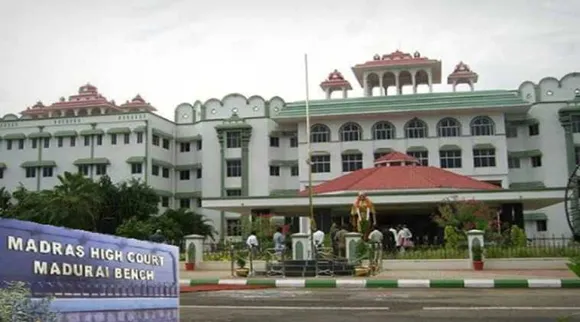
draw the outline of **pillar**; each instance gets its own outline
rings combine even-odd
[[[368,75],[369,74],[365,73],[363,75],[363,84],[364,96],[367,97],[371,95],[369,95],[368,82]]]
[[[307,260],[311,258],[311,244],[309,238],[311,234],[305,233],[297,233],[291,235],[292,249],[292,260]]]
[[[247,128],[242,130],[241,134],[242,146],[241,154],[242,164],[242,196],[249,196],[249,164],[250,166],[249,157],[249,144],[251,137],[251,128]]]
[[[379,96],[381,96],[385,95],[384,91],[383,78],[383,74],[379,75],[381,76],[377,75],[379,78]]]
[[[399,75],[398,71],[395,76],[395,85],[397,93],[397,95],[401,95],[402,93],[402,89],[400,85]]]
[[[430,69],[428,72],[428,78],[429,92],[432,93],[433,91],[433,87],[432,72]]]
[[[347,88],[345,87],[343,87],[342,90],[342,96],[343,98],[347,98],[348,96],[347,92]]]
[[[358,243],[361,239],[362,235],[359,233],[354,232],[350,232],[345,235],[346,247],[346,257],[348,261],[349,262],[353,262],[357,260],[356,247]]]
[[[311,227],[310,218],[306,216],[307,217],[301,216],[303,217],[299,217],[299,232],[305,234],[309,234],[311,229]]]
[[[184,236],[185,242],[186,257],[186,261],[189,262],[193,261],[197,265],[203,261],[203,242],[205,238],[200,235],[193,234],[191,235]],[[190,258],[190,244],[195,250],[195,258]]]
[[[472,248],[473,245],[479,243],[479,244],[483,249],[484,247],[484,232],[480,230],[471,230],[467,232],[468,244],[469,256],[470,260],[468,264],[469,266],[467,267],[471,268],[471,263],[473,259]]]
[[[416,94],[417,92],[416,74],[418,72],[414,72],[411,76],[412,84],[413,94]]]
[[[330,99],[331,97],[331,92],[330,88],[326,87],[328,88],[325,89],[326,99]]]

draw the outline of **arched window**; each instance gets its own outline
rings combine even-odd
[[[394,139],[395,137],[395,128],[390,122],[384,121],[379,121],[373,125],[372,131],[373,135],[373,140],[385,140]]]
[[[316,124],[312,126],[311,127],[311,142],[314,143],[329,142],[330,140],[330,130],[326,125],[320,124]]]
[[[474,118],[471,122],[471,136],[490,136],[495,134],[495,125],[492,119],[486,116],[479,116]]]
[[[411,120],[405,125],[405,132],[406,138],[423,138],[427,137],[427,132],[428,132],[426,123],[421,120],[417,118],[415,118]]]
[[[351,122],[350,122],[343,125],[340,130],[340,137],[341,141],[345,142],[350,141],[358,141],[362,139],[362,135],[360,126],[358,124]]]
[[[461,127],[460,123],[456,119],[448,117],[441,120],[439,122],[437,126],[437,133],[439,137],[456,137],[460,136],[461,131]]]

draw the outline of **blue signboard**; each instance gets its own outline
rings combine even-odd
[[[82,311],[86,311],[87,298],[104,300],[114,298],[147,298],[150,305],[149,309],[178,309],[177,299],[179,295],[179,256],[178,247],[130,239],[9,219],[0,219],[0,281],[22,281],[29,285],[34,296],[45,296],[50,295],[56,298],[55,304],[64,303],[61,299],[65,298],[67,303],[85,303]],[[132,303],[132,310],[136,309]],[[77,298],[77,302],[71,300]]]

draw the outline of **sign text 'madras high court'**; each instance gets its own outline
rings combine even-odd
[[[71,260],[86,258],[108,262],[139,264],[149,266],[163,266],[165,262],[164,256],[141,252],[130,251],[126,252],[109,248],[87,247],[76,244],[62,243],[57,241],[39,240],[31,238],[25,239],[25,238],[7,235],[7,250],[12,251],[23,252],[35,254],[45,254],[59,257],[60,261],[54,261],[32,260],[33,273],[39,275],[70,276],[90,278],[110,278],[132,280],[151,281],[155,280],[155,271],[150,269],[142,269],[122,267],[110,267],[107,265],[96,265],[79,263],[75,263]]]

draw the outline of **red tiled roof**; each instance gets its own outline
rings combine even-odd
[[[388,165],[386,166],[379,166],[355,171],[313,187],[313,194],[321,194],[346,191],[356,192],[363,191],[400,190],[443,189],[489,190],[497,190],[501,188],[492,184],[484,182],[443,169],[435,167],[414,165]],[[393,162],[400,162],[402,153],[398,152],[392,152],[376,160],[387,159]],[[301,194],[306,194],[307,190],[301,192]],[[417,160],[411,157],[409,161]]]
[[[393,151],[375,160],[375,164],[378,163],[397,162],[406,162],[419,163],[419,161],[415,158],[406,154],[400,152],[394,151]]]

